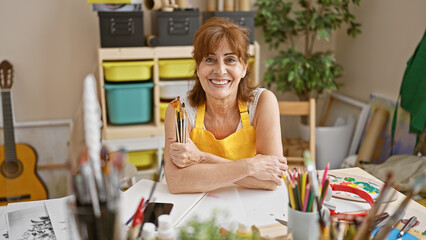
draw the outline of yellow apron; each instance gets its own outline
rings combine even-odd
[[[190,137],[199,150],[210,153],[231,160],[236,160],[244,158],[254,157],[256,154],[256,148],[255,129],[250,124],[249,116],[246,103],[238,101],[239,108],[242,124],[242,128],[223,139],[217,140],[213,134],[203,128],[205,111],[205,105],[199,106],[197,110],[196,121],[195,126],[190,133]]]

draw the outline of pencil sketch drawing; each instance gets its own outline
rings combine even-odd
[[[47,210],[44,204],[43,205],[35,207],[23,209],[8,213],[8,218],[10,239],[28,240],[45,239],[56,239],[53,229],[52,224],[48,215]]]

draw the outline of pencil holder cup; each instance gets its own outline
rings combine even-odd
[[[293,232],[293,240],[318,240],[320,235],[319,222],[319,215],[317,211],[313,212],[305,212],[293,209],[290,207],[288,207],[288,221],[287,225],[288,229],[288,232]],[[331,215],[327,208],[321,208],[322,216],[327,218]]]
[[[106,205],[101,205],[101,214],[100,218],[96,218],[93,210],[92,206],[77,206],[73,203],[69,203],[69,207],[71,215],[70,228],[71,236],[75,236],[79,239],[84,240],[106,240],[119,239],[120,234],[118,230],[118,224],[116,211],[112,211],[108,209]]]

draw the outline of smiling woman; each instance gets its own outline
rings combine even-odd
[[[281,182],[281,177],[287,169],[286,160],[282,154],[282,148],[278,104],[276,98],[273,93],[267,90],[250,86],[247,68],[248,58],[248,44],[247,30],[223,18],[212,18],[202,25],[194,37],[194,45],[193,56],[196,62],[196,83],[187,96],[181,96],[179,101],[185,104],[189,122],[187,130],[191,139],[186,143],[176,142],[176,127],[175,110],[172,104],[168,106],[165,119],[165,135],[166,139],[165,154],[165,176],[171,193],[202,192],[213,190],[234,183],[248,188],[267,189],[274,190]]]

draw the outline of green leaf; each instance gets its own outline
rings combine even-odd
[[[288,79],[286,79],[290,82],[294,79],[295,73],[294,71],[290,71],[288,75]]]

